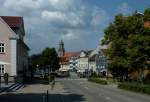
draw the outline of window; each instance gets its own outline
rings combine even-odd
[[[4,65],[0,64],[0,73],[3,74],[4,74]]]
[[[4,49],[5,45],[4,43],[0,43],[0,53],[4,53],[5,51],[5,47]]]

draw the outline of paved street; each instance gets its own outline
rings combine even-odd
[[[70,93],[79,94],[83,95],[84,102],[150,102],[150,96],[137,93],[130,92],[118,89],[116,85],[109,85],[105,86],[96,84],[94,83],[88,82],[88,81],[83,79],[79,80],[73,80],[74,78],[69,79],[71,80],[67,79],[60,81],[64,87],[68,90],[69,90]]]
[[[116,85],[112,85],[104,86],[89,82],[85,79],[80,79],[73,73],[70,78],[61,78],[56,79],[56,82],[54,87],[52,91],[51,86],[52,85],[45,85],[37,83],[29,84],[28,84],[23,88],[20,89],[15,92],[3,93],[0,96],[0,102],[45,102],[46,98],[46,91],[49,90],[49,102],[150,102],[150,96],[136,93],[124,91],[116,88]]]

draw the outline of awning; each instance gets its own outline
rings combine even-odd
[[[1,61],[0,60],[0,64],[11,64],[6,62]]]

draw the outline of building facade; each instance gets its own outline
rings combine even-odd
[[[92,72],[96,72],[97,71],[96,68],[96,63],[95,59],[96,55],[92,55],[94,56],[89,57],[89,70]]]
[[[89,53],[91,52],[87,51],[82,50],[78,59],[77,67],[78,65],[77,70],[77,72],[84,73],[82,72],[87,72],[89,69]]]
[[[19,77],[25,75],[25,73],[28,69],[28,53],[29,49],[27,45],[25,44],[24,39],[25,34],[24,27],[23,17],[5,16],[0,16],[0,74],[3,75],[5,74],[3,73],[8,73],[9,76]]]
[[[107,63],[106,52],[105,54],[107,47],[101,46],[99,45],[98,47],[89,54],[89,70],[93,72],[96,72],[97,74],[101,74],[105,73],[106,75],[107,69],[107,65],[106,67]]]
[[[97,52],[99,53],[97,54],[95,59],[96,63],[96,69],[99,74],[105,73],[106,75],[107,71],[107,67],[106,64],[107,66],[107,61],[106,57],[104,53],[104,51],[105,50],[101,49]]]
[[[77,66],[78,68],[77,64],[78,66],[78,60],[80,53],[81,52],[72,52],[72,56],[70,57],[69,64],[69,69],[72,71],[77,71]]]

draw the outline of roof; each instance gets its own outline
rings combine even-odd
[[[94,55],[89,58],[89,61],[95,61],[96,55],[95,53]]]
[[[64,56],[65,58],[78,57],[80,54],[80,52],[65,52]]]
[[[69,61],[71,57],[78,57],[80,54],[80,52],[65,52],[63,57],[61,58],[60,59],[60,63],[63,64],[69,64]]]
[[[20,44],[22,44],[24,48],[26,48],[29,52],[30,48],[21,40],[19,40]]]
[[[15,28],[18,27],[16,28],[20,27],[20,26],[22,22],[22,17],[16,16],[0,16],[11,28]]]
[[[87,51],[84,50],[80,51],[85,53],[85,57],[88,57],[91,53],[93,50],[85,50]]]

